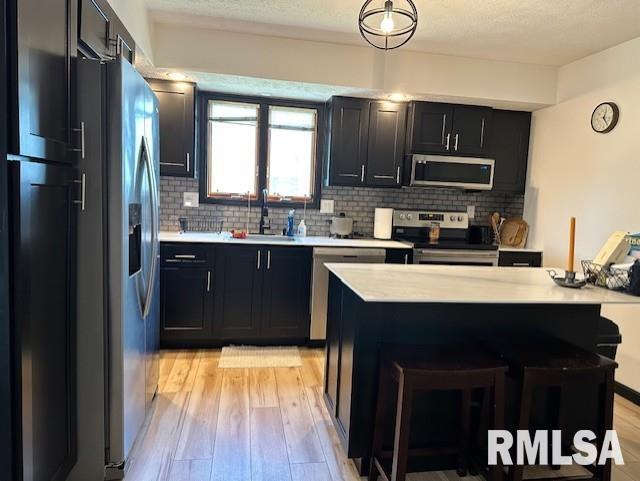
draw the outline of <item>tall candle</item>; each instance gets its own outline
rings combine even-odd
[[[575,234],[576,218],[571,216],[570,225],[569,248],[568,263],[567,272],[574,272],[574,264],[575,242]]]

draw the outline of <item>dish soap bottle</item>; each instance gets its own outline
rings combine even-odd
[[[304,219],[302,219],[299,224],[298,227],[298,234],[296,234],[300,237],[306,237],[307,228]]]
[[[286,235],[290,237],[294,237],[294,217],[295,211],[296,210],[292,209],[289,212],[287,222],[287,230]]]

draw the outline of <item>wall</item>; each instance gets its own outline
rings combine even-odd
[[[132,36],[136,42],[137,56],[141,53],[149,62],[153,63],[154,55],[152,41],[152,27],[144,1],[136,0],[108,0],[109,3]]]
[[[486,219],[489,214],[497,210],[510,216],[522,216],[523,196],[487,193],[470,193],[449,189],[424,189],[420,188],[382,189],[339,187],[325,187],[322,192],[322,199],[335,199],[335,213],[344,212],[355,220],[354,230],[370,237],[373,235],[374,207],[390,207],[402,209],[426,209],[452,211],[466,211],[467,205],[476,205],[476,217],[478,221]],[[161,181],[161,206],[160,213],[162,230],[174,231],[178,230],[178,218],[191,216],[222,217],[225,223],[225,229],[238,228],[245,228],[247,221],[247,206],[225,206],[214,204],[201,204],[199,208],[183,208],[182,203],[184,191],[198,192],[198,180],[164,177]],[[307,210],[306,221],[309,235],[329,235],[329,214],[320,214],[318,210]],[[271,222],[276,233],[285,226],[288,209],[269,207]],[[249,227],[252,232],[257,232],[260,212],[259,205],[253,205],[249,219]],[[296,213],[296,225],[303,216],[300,208]]]
[[[640,38],[633,40],[560,68],[558,80],[558,105],[537,111],[533,114],[527,191],[525,195],[524,217],[532,226],[529,239],[530,246],[544,248],[545,264],[549,266],[564,266],[567,249],[569,216],[577,216],[576,254],[578,259],[592,258],[613,230],[640,231],[640,210],[638,206],[638,182],[640,170],[640,156],[638,146],[640,128]],[[618,359],[621,364],[616,379],[640,392],[640,307],[620,306],[604,309],[604,314],[619,324],[623,337]],[[614,101],[620,106],[620,122],[610,134],[597,134],[590,129],[590,117],[595,106],[604,101]]]

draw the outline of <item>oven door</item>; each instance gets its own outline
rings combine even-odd
[[[493,186],[494,169],[495,161],[492,159],[426,155],[415,154],[412,159],[411,186],[429,186],[452,187],[473,190],[491,190]]]
[[[475,250],[453,249],[449,250],[445,249],[414,249],[414,264],[437,265],[457,265],[480,266],[498,266],[498,250]]]

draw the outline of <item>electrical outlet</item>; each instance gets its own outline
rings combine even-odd
[[[334,212],[335,201],[330,199],[321,199],[320,206],[320,213],[327,214],[333,214]]]
[[[468,206],[467,207],[467,213],[470,220],[474,220],[475,218],[475,210],[476,210],[474,205],[470,205]]]
[[[199,207],[199,194],[196,192],[184,192],[183,195],[183,203],[184,207],[192,208],[196,208]]]

